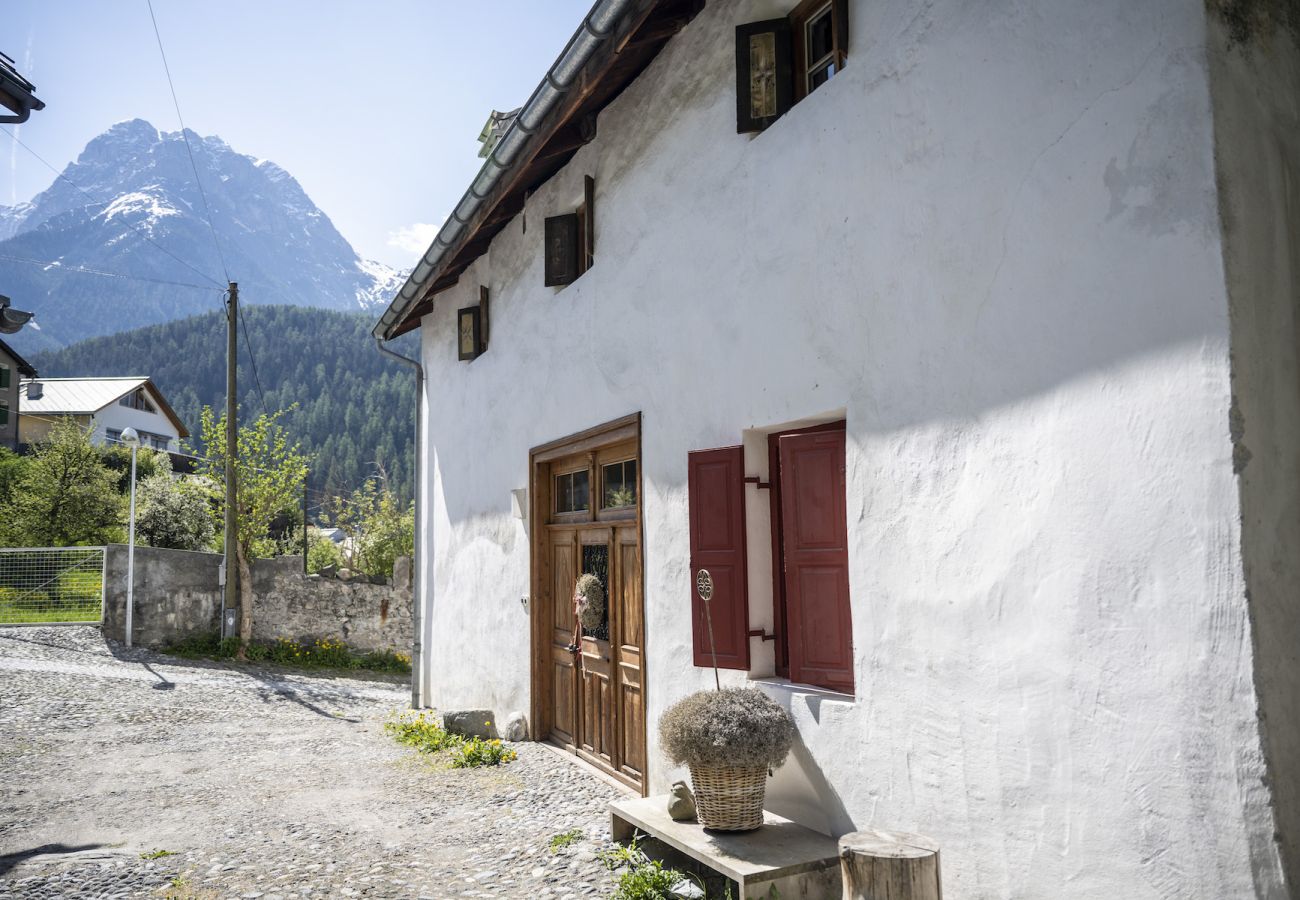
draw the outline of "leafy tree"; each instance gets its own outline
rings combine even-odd
[[[343,567],[343,554],[337,544],[317,529],[311,529],[309,533],[307,566],[308,572],[317,573],[328,566]]]
[[[342,501],[334,517],[337,525],[349,536],[352,547],[351,567],[367,574],[387,577],[392,575],[396,558],[413,553],[414,533],[414,509],[412,504],[404,504],[390,488],[386,474],[381,470],[380,474],[369,479],[347,499]]]
[[[137,489],[136,535],[138,539],[149,546],[194,551],[207,549],[212,540],[215,531],[210,504],[212,490],[206,479],[176,479],[165,473],[161,472],[141,480]]]
[[[309,458],[296,442],[291,444],[286,430],[279,420],[290,410],[279,410],[271,415],[261,414],[252,424],[238,429],[234,460],[237,496],[236,525],[236,548],[240,602],[240,659],[244,658],[252,634],[253,600],[250,562],[255,544],[268,538],[272,524],[283,510],[296,508],[307,475]],[[201,411],[201,431],[207,454],[199,467],[201,473],[219,484],[224,484],[224,469],[227,450],[225,412],[219,418],[209,406]]]
[[[117,492],[125,495],[129,494],[131,471],[131,451],[127,446],[120,444],[113,444],[100,449],[104,463],[114,474]],[[144,447],[137,449],[136,472],[137,485],[159,473],[170,473],[172,469],[170,457],[166,452]],[[140,497],[137,493],[137,505]]]
[[[14,488],[26,469],[27,465],[27,458],[19,455],[6,448],[0,447],[0,509],[4,509],[11,499]]]
[[[57,546],[102,544],[121,537],[125,503],[116,488],[116,476],[104,463],[100,450],[91,444],[88,430],[70,418],[63,418],[53,426],[45,440],[38,443],[13,484],[10,497],[0,510],[0,537],[7,545]]]

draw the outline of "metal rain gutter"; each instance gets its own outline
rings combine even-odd
[[[417,301],[449,251],[500,179],[516,165],[549,111],[572,87],[578,75],[597,49],[610,37],[618,21],[633,4],[634,0],[598,0],[491,153],[468,189],[445,222],[432,243],[371,332],[377,340],[383,340]]]
[[[412,613],[413,643],[411,657],[411,706],[417,710],[425,705],[423,668],[423,581],[420,568],[422,539],[421,530],[422,491],[421,479],[423,451],[423,432],[424,370],[420,362],[388,349],[380,338],[376,336],[376,346],[379,353],[415,369],[417,402],[416,420],[414,504],[415,526],[411,565]]]

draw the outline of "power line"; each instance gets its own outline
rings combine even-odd
[[[25,143],[9,129],[0,129],[4,131],[11,139],[26,150],[59,178],[66,182],[96,205],[107,207],[111,201],[99,200],[74,182]],[[222,285],[213,278],[161,245],[134,223],[124,217],[123,221],[148,242],[201,277],[218,287],[224,289]]]
[[[205,291],[217,291],[219,287],[130,275],[94,269],[82,266],[66,265],[60,261],[50,261],[4,254],[0,254],[0,260],[38,265],[46,269],[55,269],[61,272],[71,272],[172,286],[178,286],[192,288]]]
[[[195,179],[204,207],[206,219],[227,283],[230,278],[213,224],[210,208],[201,182],[172,78],[152,5],[152,0],[147,0],[152,23],[170,90],[181,128],[181,132],[191,164]]]
[[[246,324],[246,320],[241,307],[238,311],[238,316],[245,339],[245,346],[252,370],[256,387],[264,415],[270,416],[258,374],[253,349]]]

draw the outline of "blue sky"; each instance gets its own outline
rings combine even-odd
[[[524,102],[580,22],[592,0],[353,1],[338,0],[152,0],[187,126],[201,134],[220,134],[236,151],[273,160],[291,173],[363,256],[410,267],[479,167],[477,135],[491,109],[510,109]],[[4,0],[5,27],[0,50],[13,58],[47,105],[18,130],[21,139],[59,169],[76,157],[86,142],[115,122],[139,116],[165,131],[179,130],[145,0]],[[50,184],[54,174],[0,133],[0,204],[27,200]]]

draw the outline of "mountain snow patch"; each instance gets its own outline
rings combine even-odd
[[[179,211],[154,195],[138,191],[120,195],[107,206],[101,214],[105,221],[110,221],[117,216],[132,217],[142,212],[145,216],[144,224],[151,228],[163,217],[179,215]]]

